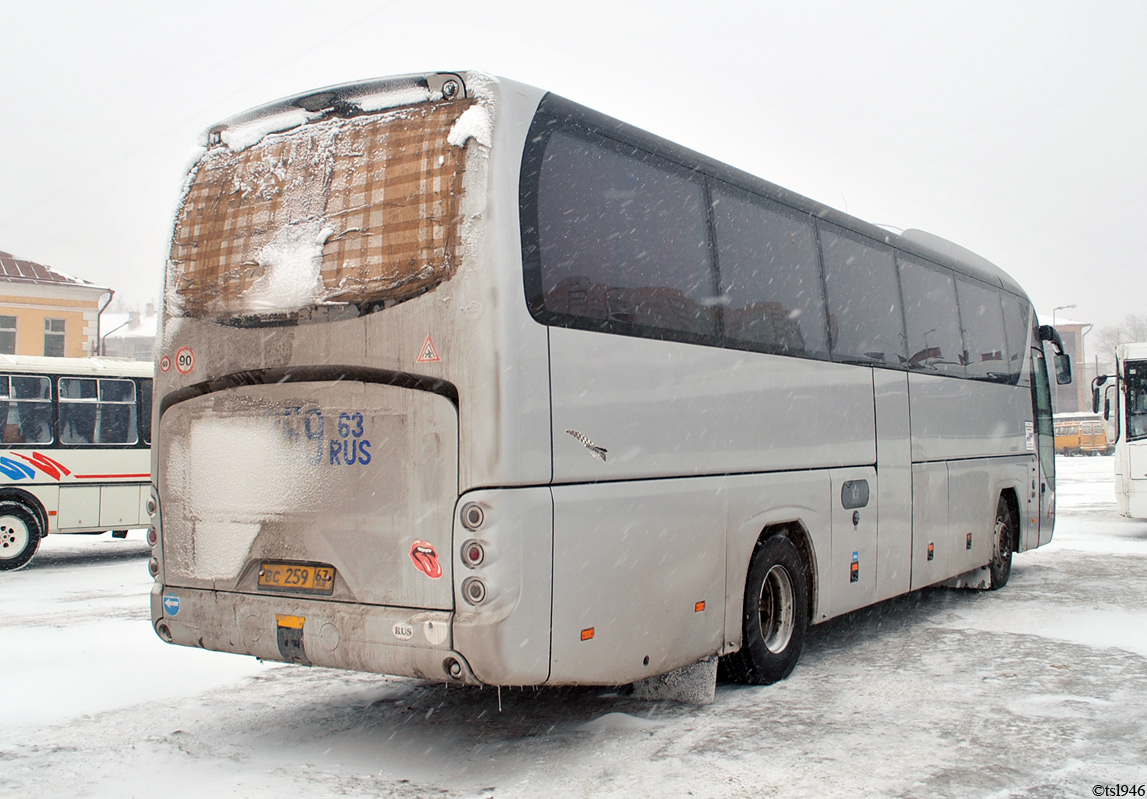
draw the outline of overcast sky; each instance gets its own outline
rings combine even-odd
[[[204,0],[194,3],[112,0],[96,3],[6,0],[0,17],[0,249],[110,287],[132,305],[158,298],[172,217],[191,149],[211,123],[257,104],[327,85],[378,76],[423,71],[479,69],[549,89],[874,223],[927,230],[976,251],[1013,275],[1027,289],[1047,323],[1055,306],[1077,305],[1055,314],[1104,327],[1131,313],[1147,314],[1143,243],[1147,204],[1147,3],[1136,0],[1090,4],[1056,1],[853,2],[537,2]]]

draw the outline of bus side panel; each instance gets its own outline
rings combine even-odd
[[[100,488],[100,498],[99,525],[108,529],[121,529],[138,526],[141,521],[140,514],[142,486],[136,483],[135,485],[105,485]]]
[[[881,600],[905,593],[911,588],[912,521],[912,496],[911,445],[909,419],[908,374],[901,372],[873,369],[876,417],[878,489],[873,507],[879,518],[879,533],[876,599]]]
[[[832,598],[829,582],[822,577],[831,573],[830,479],[828,470],[733,476],[728,478],[728,524],[725,613],[725,652],[737,651],[741,646],[744,591],[752,553],[762,531],[770,527],[799,525],[807,536],[812,553],[812,562],[804,565],[810,572],[813,591],[810,597],[812,621],[826,619]]]
[[[912,501],[913,532],[912,537],[912,571],[911,588],[914,590],[940,582],[950,576],[949,563],[954,557],[949,536],[948,470],[946,463],[913,464]]]
[[[879,489],[876,471],[873,467],[831,470],[831,510],[832,565],[830,574],[822,576],[822,582],[831,586],[830,616],[837,616],[871,604],[877,600],[878,544],[878,503]],[[867,502],[847,501],[854,492],[848,487],[866,483],[869,497]],[[894,547],[887,554],[894,555]]]
[[[719,652],[724,631],[726,494],[724,477],[554,486],[553,604],[551,684],[622,684],[661,674]]]
[[[1147,519],[1147,443],[1141,442],[1135,442],[1127,445],[1127,479],[1123,486],[1127,500],[1126,513],[1132,518]]]
[[[870,464],[875,463],[874,420],[871,370],[838,364],[551,327],[554,482],[756,472]],[[595,455],[594,446],[607,451]]]
[[[914,462],[935,461],[982,457],[986,455],[1018,455],[1027,451],[1025,422],[1032,421],[1032,407],[1028,391],[1005,385],[924,374],[911,373],[909,377],[910,407],[912,431],[912,458]]]
[[[993,544],[994,518],[998,497],[991,494],[993,468],[992,461],[958,461],[948,465],[949,500],[949,530],[952,557],[949,563],[949,571],[954,575],[978,568],[991,560]]]
[[[94,528],[99,524],[100,504],[100,487],[95,485],[69,485],[61,486],[59,495],[60,509],[57,519],[57,524],[60,532],[78,528]]]

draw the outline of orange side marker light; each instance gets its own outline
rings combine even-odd
[[[593,639],[595,634],[595,628],[592,627],[581,630],[581,641],[587,641]]]

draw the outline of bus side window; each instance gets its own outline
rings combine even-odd
[[[781,211],[764,200],[717,184],[713,191],[713,212],[719,264],[721,305],[724,316],[725,336],[730,346],[826,358],[828,353],[823,293],[819,271],[814,227],[811,222]]]
[[[1019,385],[1023,377],[1023,363],[1029,347],[1027,338],[1031,328],[1028,322],[1030,315],[1030,309],[1026,301],[1010,293],[1002,292],[1001,297],[1004,316],[1004,322],[1008,351],[1008,363],[1009,383]]]
[[[59,421],[61,444],[95,444],[95,435],[98,395],[98,384],[96,379],[88,378],[59,378]]]
[[[640,336],[699,339],[714,342],[717,330],[713,270],[710,261],[703,184],[684,169],[637,149],[583,132],[577,135],[561,130],[553,132],[547,142],[538,185],[538,226],[542,297],[545,310],[571,319],[575,326]]]
[[[957,279],[956,286],[964,340],[967,353],[966,373],[969,378],[990,380],[996,382],[1009,382],[1010,374],[1005,360],[1007,347],[1000,295],[998,291],[982,284]]]
[[[909,260],[899,259],[900,275],[904,298],[910,357],[908,363],[910,370],[961,377],[965,376],[965,364],[966,358],[957,307],[955,284],[951,276],[938,270]]]
[[[833,359],[840,361],[880,364],[903,367],[907,361],[900,295],[893,254],[889,251],[822,225],[820,229],[826,288],[830,341]]]
[[[47,377],[18,375],[0,376],[0,395],[7,399],[0,399],[0,418],[3,422],[2,436],[4,444],[43,444],[52,442],[50,386],[50,381]]]
[[[98,427],[97,444],[134,444],[138,439],[136,398],[135,393],[135,382],[129,379],[118,380],[100,379],[99,384]]]
[[[140,428],[142,435],[142,440],[149,445],[151,444],[152,400],[153,380],[144,378],[138,381],[138,387],[141,409]]]

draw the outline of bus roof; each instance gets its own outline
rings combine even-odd
[[[1140,342],[1138,343],[1126,343],[1118,345],[1116,349],[1117,356],[1123,361],[1130,360],[1147,360],[1147,343]]]
[[[138,361],[126,358],[105,357],[77,358],[14,355],[0,354],[0,371],[8,372],[81,375],[99,376],[150,377],[154,375],[154,363],[149,361]]]

